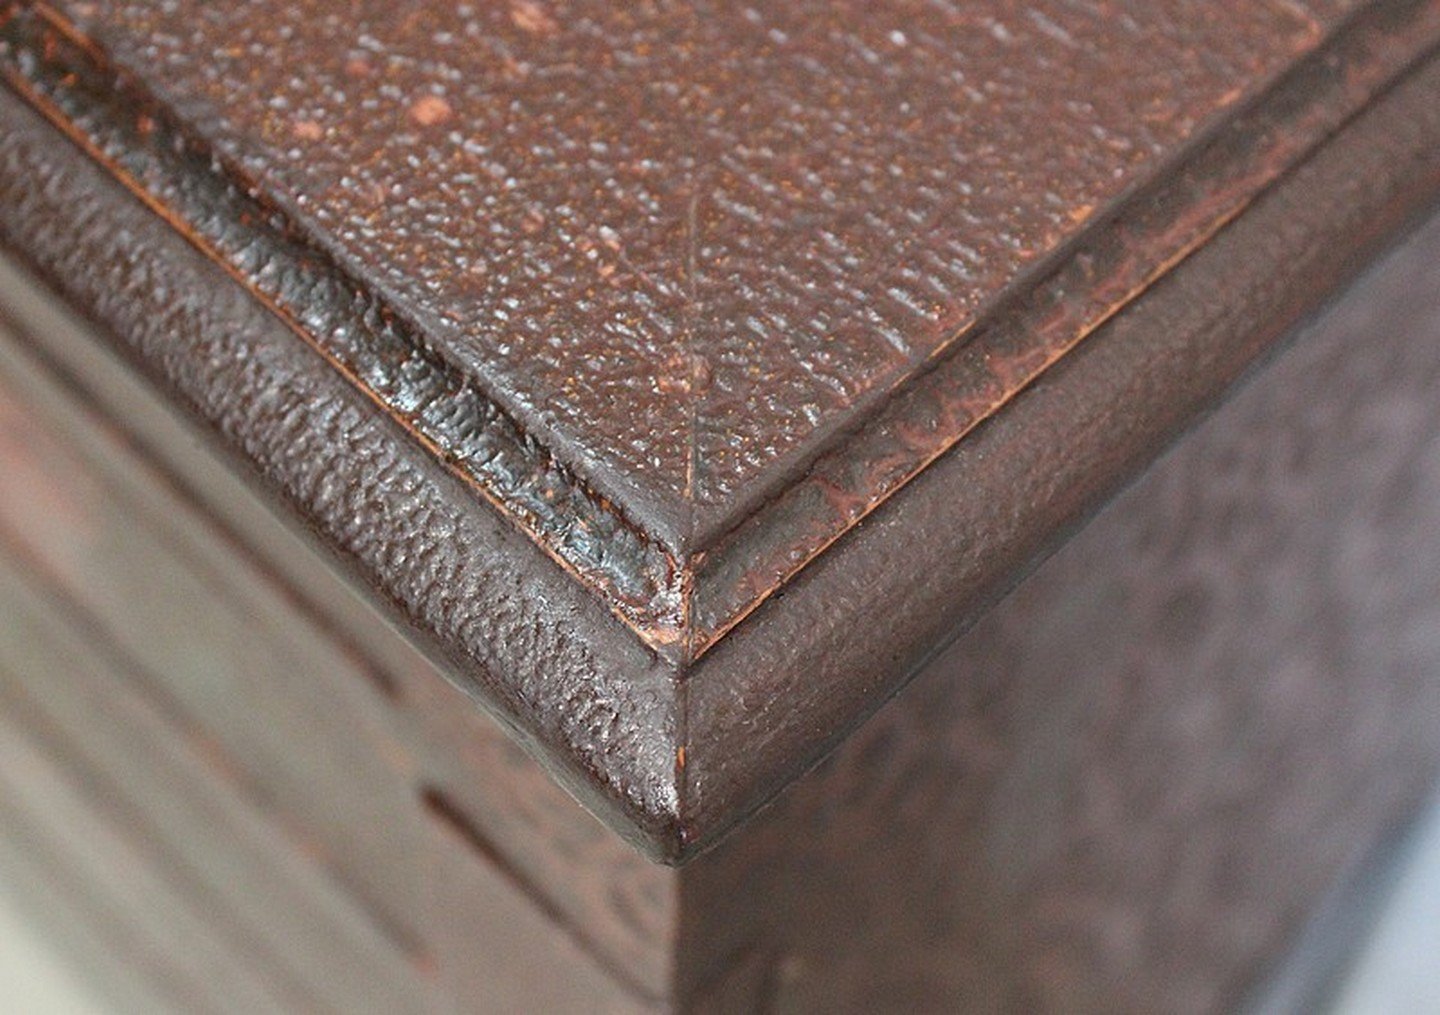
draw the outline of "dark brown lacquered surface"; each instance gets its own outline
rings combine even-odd
[[[263,207],[278,208],[305,252],[278,264],[266,235],[235,235],[240,215],[193,180],[205,167],[181,167],[181,185],[150,167],[129,168],[145,187],[327,353],[614,607],[650,643],[692,657],[937,453],[934,436],[865,446],[855,488],[821,489],[781,511],[779,535],[722,544],[708,564],[703,552],[802,476],[805,466],[931,358],[963,344],[978,316],[1216,122],[1321,43],[1355,0],[948,3],[653,4],[183,2],[61,2],[38,10],[101,66],[129,70],[160,101],[140,125],[212,148]],[[983,414],[1054,358],[1053,348],[1013,350],[958,392]],[[1125,253],[1133,277],[1110,279],[1118,303],[1205,233],[1202,227]],[[23,71],[40,90],[54,47],[14,27],[12,45],[38,59]],[[144,147],[49,94],[103,148]],[[917,424],[956,437],[976,414],[950,412]],[[1212,228],[1234,211],[1223,203],[1207,205]],[[1072,341],[1094,324],[1064,320]],[[385,332],[359,351],[367,328]]]
[[[1014,114],[902,137],[866,74],[783,115],[738,101],[749,90],[771,102],[795,84],[777,69],[770,91],[733,69],[769,47],[723,13],[686,23],[678,11],[627,7],[608,28],[634,45],[585,49],[571,37],[591,22],[532,7],[471,13],[498,26],[462,51],[474,74],[445,75],[452,48],[419,21],[385,20],[396,38],[366,43],[332,67],[324,41],[364,26],[254,6],[187,9],[182,33],[101,4],[0,3],[0,241],[212,434],[468,692],[512,725],[568,785],[626,836],[670,861],[693,856],[814,762],[1163,445],[1440,190],[1440,0],[1371,0],[1347,18],[1327,7],[1315,33],[1285,30],[1284,7],[1166,4],[1143,26],[1110,9],[1107,71],[1094,54],[1042,60],[1055,27],[1023,12],[1001,29],[953,39],[955,62],[982,45],[992,89],[1015,77]],[[812,215],[785,214],[805,188],[774,190],[760,220],[737,219],[728,238],[772,236],[743,257],[716,254],[728,155],[678,174],[694,198],[621,215],[642,230],[679,213],[690,293],[679,334],[647,344],[592,323],[643,286],[618,234],[566,262],[556,221],[623,206],[602,194],[562,201],[588,172],[636,186],[645,159],[597,153],[623,90],[604,75],[676,89],[687,137],[646,135],[644,152],[705,153],[725,123],[752,123],[736,153],[781,124],[864,112],[864,123],[825,142],[848,150],[812,167],[853,181],[854,216],[833,187]],[[825,237],[824,216],[878,248],[828,266],[866,286],[884,282],[876,264],[927,265],[951,228],[989,251],[963,285],[951,277],[944,313],[978,322],[950,345],[915,313],[910,362],[838,338],[805,345],[796,308],[846,300],[801,286],[784,324],[718,309],[723,266],[757,307],[781,298],[770,272],[825,269],[804,247]],[[725,489],[738,527],[692,522],[685,498],[665,500],[666,457],[629,465],[603,449],[613,428],[698,435],[734,411],[733,448],[759,426],[774,457]],[[482,216],[471,203],[500,184],[466,170],[475,139],[536,152],[516,162],[555,206],[517,232],[505,226],[514,192]],[[745,397],[796,408],[823,364],[874,394],[906,378],[884,403],[838,385],[793,455],[784,423],[726,398],[725,370],[755,372]],[[894,219],[910,170],[863,182],[862,160],[891,167],[948,150],[958,165],[994,170],[966,194],[967,171],[948,174],[956,195],[932,213]],[[548,298],[553,348],[516,324],[507,352],[479,308],[501,262],[550,274],[515,291],[514,313]],[[1082,157],[1062,112],[1079,101],[1098,132],[1152,71],[1146,107],[1124,121],[1137,148]],[[571,40],[570,56],[483,76],[481,55],[500,38],[521,54]],[[533,87],[517,110],[549,110],[471,134],[483,97]],[[1153,322],[1104,373],[1072,367],[1138,319]],[[1044,195],[1081,187],[1098,195],[1084,224],[1055,218]],[[770,338],[722,364],[723,326],[766,328]],[[396,183],[368,225],[358,184],[385,169]],[[934,74],[911,27],[886,67]],[[565,104],[590,109],[583,158],[555,117]],[[776,173],[801,173],[799,136],[769,143]],[[274,31],[273,45],[197,59],[194,51]],[[587,264],[603,281],[585,301],[556,295]],[[537,86],[582,66],[593,69],[585,95]],[[633,40],[663,24],[691,46],[661,51]],[[1028,24],[1038,36],[1002,56],[1001,37]],[[307,97],[334,120],[294,119],[301,87]],[[572,390],[535,394],[564,360]],[[367,137],[375,148],[344,167],[334,153]],[[1055,123],[1023,122],[1024,91]],[[624,399],[598,379],[632,367]],[[434,308],[462,305],[476,311],[462,328]],[[699,43],[730,46],[729,59],[697,59]],[[668,373],[675,349],[707,359]],[[322,83],[355,77],[343,102]],[[626,61],[643,53],[657,72],[647,76]],[[643,266],[653,280],[669,269],[658,255]],[[870,12],[843,23],[857,32],[881,15]],[[1027,415],[1042,393],[1054,411]],[[728,104],[700,84],[732,88]]]
[[[362,275],[391,293],[454,362],[484,378],[494,395],[547,428],[602,486],[645,497],[684,543],[692,499],[699,527],[713,527],[758,476],[953,337],[987,298],[1053,248],[1174,146],[1310,46],[1353,2],[980,3],[608,3],[258,2],[186,3],[61,3],[56,6],[159,92]]]

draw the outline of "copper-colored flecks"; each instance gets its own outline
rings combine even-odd
[[[699,654],[805,564],[1231,216],[1425,46],[1440,14],[1425,0],[1094,4],[1041,0],[1022,5],[808,0],[788,5],[549,3],[458,5],[363,0],[341,15],[322,3],[102,2],[40,6],[52,34],[43,46],[8,27],[10,77],[297,326],[300,332],[606,602],[650,645],[685,662]],[[1157,173],[1314,52],[1356,8],[1367,7],[1371,36],[1410,34],[1402,49],[1354,55],[1362,70],[1303,130],[1272,138],[1260,122],[1240,132],[1260,148],[1230,179],[1179,176],[1176,190],[1154,190]],[[116,69],[152,100],[171,137],[149,142],[76,94],[75,67],[56,64],[56,32],[84,51],[98,80]],[[227,210],[204,205],[225,187],[257,204],[255,236],[234,237]],[[180,140],[198,155],[168,170],[153,153]],[[1045,285],[1095,284],[1080,300],[1052,302]],[[199,183],[214,161],[221,183]]]
[[[414,122],[423,127],[431,127],[444,124],[453,117],[453,111],[449,103],[442,97],[435,95],[426,95],[418,99],[410,106],[409,115]]]

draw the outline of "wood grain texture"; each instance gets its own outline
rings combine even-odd
[[[192,991],[206,999],[192,1010],[245,1010],[251,1005],[345,1011],[370,1002],[395,1011],[423,1011],[426,983],[354,900],[328,882],[236,787],[216,778],[205,746],[136,689],[126,662],[88,632],[71,627],[68,611],[56,609],[48,588],[7,559],[0,563],[0,595],[7,619],[0,643],[0,682],[10,791],[28,798],[32,813],[15,825],[61,839],[54,864],[77,864],[83,884],[110,896],[108,915],[94,917],[98,932],[117,923],[135,926],[138,939],[125,950],[154,949],[142,962],[141,974],[154,979],[159,969],[181,967]],[[37,758],[21,760],[32,740],[53,771]]]
[[[0,385],[22,393],[26,411],[18,418],[21,473],[38,472],[43,481],[16,489],[79,488],[89,526],[124,540],[133,529],[164,532],[158,555],[108,555],[91,568],[128,560],[152,574],[159,568],[200,569],[205,577],[201,593],[221,595],[228,626],[245,625],[245,638],[304,644],[305,672],[360,716],[345,715],[363,729],[383,724],[386,761],[404,760],[405,803],[421,791],[443,794],[601,957],[651,994],[662,991],[669,971],[668,938],[675,903],[669,879],[584,811],[519,744],[457,691],[383,620],[202,443],[193,426],[173,416],[141,379],[121,369],[88,327],[37,293],[23,293],[24,277],[0,261],[0,284],[31,324],[18,332],[0,315]],[[294,730],[293,712],[307,713],[305,686],[294,689],[303,701],[291,703],[286,685],[265,679],[230,684],[233,699],[209,714],[216,721],[242,707],[258,714],[241,722],[246,729],[273,712],[280,728]],[[295,816],[315,832],[306,808],[328,796],[326,769],[301,757],[284,785],[309,787]],[[393,899],[395,909],[414,914],[419,876],[406,872],[419,858],[391,850],[384,859],[397,866],[380,881],[410,893]],[[394,779],[387,773],[380,786],[339,786],[339,796],[395,800]],[[343,823],[331,826],[343,852],[378,834]],[[408,806],[389,807],[384,820],[402,826],[415,817]],[[342,771],[347,780],[376,772],[368,761]],[[412,836],[390,834],[390,843],[415,842]],[[263,622],[281,629],[266,636],[256,629]],[[46,545],[33,525],[28,530],[37,547]],[[45,480],[46,473],[88,477]],[[316,730],[334,727],[329,717]]]
[[[174,735],[194,741],[215,770],[266,811],[358,901],[392,946],[414,963],[429,964],[436,949],[463,950],[436,940],[431,895],[435,830],[423,798],[435,793],[459,810],[495,856],[447,850],[447,870],[501,866],[499,876],[541,913],[534,919],[578,940],[587,962],[641,998],[665,992],[674,901],[668,878],[577,806],[526,753],[363,607],[329,622],[322,613],[344,602],[345,585],[298,543],[257,503],[265,530],[244,533],[282,562],[269,571],[247,545],[139,450],[166,441],[193,455],[192,433],[163,415],[138,431],[116,429],[96,407],[123,398],[127,426],[146,420],[144,410],[107,364],[99,395],[84,361],[61,365],[5,329],[0,319],[0,459],[14,482],[0,505],[0,543],[42,572],[76,624],[96,632],[128,659],[132,680],[157,700],[174,723]],[[251,496],[221,471],[205,502],[231,509]],[[309,565],[304,592],[282,577]],[[61,318],[43,348],[78,349],[56,341]],[[21,673],[39,681],[42,669],[29,665]]]
[[[221,970],[300,990],[254,1004],[275,1011],[651,1011],[669,994],[674,871],[645,861],[559,790],[549,775],[386,628],[386,679],[375,681],[340,648],[359,633],[329,631],[212,519],[170,483],[138,449],[156,435],[118,432],[95,408],[116,394],[91,398],[64,368],[0,325],[0,462],[11,481],[0,507],[0,707],[17,729],[51,735],[63,764],[78,759],[94,792],[87,798],[109,823],[99,835],[79,805],[48,816],[52,834],[96,837],[101,843],[78,874],[50,865],[42,876],[53,892],[108,897],[112,863],[129,861],[168,872],[167,893],[108,902],[113,912],[86,917],[107,934],[115,923],[142,942],[173,906],[198,923],[196,947],[136,971],[152,996],[169,997],[165,968],[183,963],[213,937],[233,952]],[[253,1001],[219,975],[212,983],[188,981],[180,1010],[254,1010]],[[328,886],[328,908],[292,884],[296,867]],[[42,798],[50,782],[21,766],[11,772],[21,791]],[[15,830],[22,861],[39,845]],[[323,598],[346,594],[339,579],[330,575]],[[234,479],[214,496],[235,498]]]
[[[60,442],[0,371],[0,460],[18,485],[0,504],[0,537],[12,554],[34,562],[54,587],[105,632],[152,693],[193,740],[218,750],[226,770],[258,800],[264,800],[330,861],[342,880],[370,907],[402,948],[420,940],[424,919],[418,866],[407,858],[421,849],[411,787],[414,764],[401,742],[390,732],[370,686],[331,645],[303,626],[285,624],[285,604],[269,594],[267,586],[225,559],[186,552],[198,539],[194,519],[176,511],[154,516],[124,488],[104,481],[87,461]]]

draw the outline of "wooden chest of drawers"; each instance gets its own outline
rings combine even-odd
[[[1440,3],[1140,4],[1102,25],[1081,5],[744,9],[427,4],[0,4],[0,529],[0,842],[7,883],[93,972],[122,1011],[1214,1011],[1250,1001],[1317,907],[1414,807],[1440,760],[1440,222],[1411,231],[1440,191]],[[1290,335],[1298,342],[1128,490],[1115,495]]]

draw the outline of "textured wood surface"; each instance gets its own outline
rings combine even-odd
[[[980,6],[902,3],[804,4],[766,11],[723,4],[545,4],[355,4],[342,13],[318,4],[53,4],[186,120],[365,282],[382,285],[452,363],[484,379],[509,405],[529,407],[604,489],[647,496],[681,545],[771,465],[817,431],[835,427],[868,390],[889,386],[960,331],[976,309],[1227,107],[1243,100],[1323,38],[1357,3],[1340,0],[1254,4],[1137,4],[1106,13],[1079,3]]]
[[[753,497],[757,478],[819,431],[834,429],[869,391],[889,387],[964,329],[979,308],[1227,108],[1248,99],[1360,5],[1353,1],[1134,4],[1109,12],[1064,0],[1019,5],[815,4],[766,11],[721,4],[428,4],[55,3],[49,6],[152,92],[363,284],[381,291],[455,368],[474,377],[513,414],[535,423],[617,503],[643,500],[675,549],[724,520],[735,496]]]
[[[193,438],[164,414],[138,432],[117,433],[84,406],[123,400],[128,423],[145,417],[107,363],[105,395],[67,386],[95,379],[84,360],[64,365],[40,358],[11,332],[0,347],[0,459],[15,482],[0,503],[0,543],[8,560],[22,562],[51,605],[120,658],[117,681],[148,698],[167,720],[150,738],[190,742],[205,771],[266,815],[283,840],[321,866],[399,961],[430,969],[437,951],[471,967],[507,923],[489,914],[495,898],[524,900],[515,932],[533,944],[550,931],[578,942],[567,964],[599,971],[592,986],[631,999],[662,995],[670,965],[671,894],[665,870],[649,864],[575,804],[535,762],[357,602],[345,609],[346,589],[254,502],[263,530],[229,526],[203,513],[186,488],[140,455],[131,441],[194,455]],[[43,683],[50,668],[80,686],[103,678],[82,664],[48,661],[38,640],[33,654],[13,660],[17,680]],[[212,831],[170,826],[160,839],[205,864]],[[251,496],[221,471],[209,501],[235,507]],[[452,821],[436,821],[432,797],[461,815],[473,842],[457,841]],[[525,992],[528,973],[491,964],[489,980]],[[100,738],[92,750],[115,765],[147,771]],[[303,953],[329,976],[345,975],[341,967],[312,948]],[[5,630],[17,647],[32,641],[15,613]],[[372,1003],[348,1010],[401,1011],[372,990]],[[460,927],[446,940],[437,909]],[[310,584],[303,592],[289,581],[297,565]],[[240,546],[252,538],[262,545],[261,560]],[[251,912],[267,912],[269,896],[261,892]],[[71,735],[84,739],[79,717]],[[201,471],[180,481],[205,481]]]
[[[379,597],[406,612],[448,618],[421,635],[429,653],[446,662],[454,679],[517,726],[573,790],[635,837],[667,837],[675,808],[671,677],[637,641],[605,637],[609,614],[576,584],[548,569],[534,545],[476,506],[472,496],[411,448],[386,418],[303,346],[267,311],[143,207],[119,196],[100,169],[69,150],[6,93],[3,158],[9,167],[1,209],[7,238],[54,279],[70,278],[86,290],[71,292],[82,312],[127,335],[126,353],[169,388],[179,407],[208,422],[228,449],[282,502],[298,506],[308,526],[345,539],[331,546],[362,587],[377,589],[380,572],[404,581]],[[59,239],[64,220],[91,236]],[[407,533],[403,552],[391,539],[397,525]],[[46,254],[46,235],[59,241]]]
[[[1091,337],[1084,361],[1036,386],[1055,393],[1044,402],[1022,398],[936,462],[872,518],[787,587],[784,597],[737,629],[705,659],[688,684],[689,816],[698,829],[714,828],[800,771],[798,743],[839,743],[877,694],[877,677],[917,669],[1136,475],[1315,307],[1316,295],[1352,277],[1369,255],[1433,203],[1439,185],[1440,67],[1432,62],[1415,74],[1155,287],[1149,299],[1138,301]]]
[[[464,690],[501,717],[575,794],[650,854],[676,861],[694,855],[816,761],[1075,523],[1133,474],[1293,322],[1354,271],[1436,194],[1439,83],[1426,57],[1436,6],[1398,1],[1367,6],[1316,53],[1158,178],[1184,182],[1188,168],[1213,165],[1220,203],[1175,203],[1174,192],[1142,189],[1108,221],[1112,239],[1190,208],[1179,235],[1205,240],[1085,341],[1108,345],[1123,318],[1150,314],[1157,339],[1112,360],[1113,371],[1072,387],[1071,414],[1038,417],[1004,454],[977,459],[962,439],[817,559],[699,660],[688,666],[650,648],[532,540],[476,499],[476,487],[324,358],[305,332],[234,279],[200,235],[177,232],[153,194],[116,180],[122,148],[77,149],[7,92],[0,100],[6,144],[0,154],[0,236],[184,410],[202,420],[274,503],[283,504]],[[1013,304],[995,334],[1044,334],[1045,289],[1037,302]],[[1060,272],[1050,277],[1102,317],[1116,307],[1104,290]],[[54,35],[46,60],[90,59],[88,51]],[[111,96],[80,70],[54,86]],[[891,406],[932,405],[921,383]],[[943,388],[962,354],[925,374]],[[70,125],[72,137],[122,121],[103,118]],[[130,119],[132,132],[162,134],[162,120]],[[895,435],[942,434],[899,420]],[[869,622],[879,601],[891,620],[880,632]],[[1014,413],[1014,399],[989,424]]]
[[[1440,4],[1432,0],[1090,4],[591,5],[241,4],[0,1],[0,241],[19,263],[0,265],[0,458],[7,484],[0,502],[0,852],[47,882],[123,996],[151,984],[180,1009],[676,1011],[1220,1010],[1234,1005],[1333,880],[1415,798],[1437,762],[1435,528],[1436,227],[1333,315],[1312,339],[943,656],[939,653],[1440,194]],[[269,517],[277,505],[341,571],[331,575]],[[682,869],[652,866],[568,799],[552,775],[629,841]],[[722,845],[719,840],[838,745],[839,754]],[[199,431],[260,499],[190,442]],[[925,680],[861,730],[863,721],[919,671]],[[375,621],[377,604],[415,646]]]
[[[646,864],[559,792],[546,775],[347,593],[169,417],[95,346],[14,333],[0,343],[0,459],[13,482],[0,502],[0,858],[45,891],[41,907],[115,998],[138,1011],[876,1011],[1225,1011],[1250,992],[1344,869],[1376,842],[1425,790],[1440,756],[1435,516],[1440,499],[1440,416],[1430,395],[1440,371],[1440,222],[1432,222],[1233,401],[993,611],[827,762],[715,851],[678,870]],[[1063,377],[1024,395],[1011,418],[976,437],[985,455],[1073,397]],[[315,682],[330,689],[328,732],[283,755],[269,755],[254,724],[313,719]],[[1153,347],[1154,321],[1136,313],[1063,369],[1107,370],[1107,358]],[[326,755],[348,759],[362,733],[375,758],[337,771]]]
[[[1440,411],[1440,220],[1354,291],[941,657],[834,755],[735,836],[682,870],[682,982],[733,991],[728,1011],[1141,1012],[1237,1012],[1338,878],[1427,797],[1440,759]],[[1062,378],[1026,394],[1017,412],[1068,412],[1069,383]],[[1003,454],[1022,421],[980,434],[976,454]],[[1071,369],[1104,369],[1109,350],[1098,345],[1080,354]],[[1140,321],[1128,341],[1149,341]]]
[[[152,979],[172,969],[185,988],[171,999],[182,1009],[200,1010],[323,1010],[425,1011],[428,984],[357,904],[329,884],[243,796],[214,784],[212,754],[136,692],[127,660],[115,658],[111,647],[66,630],[67,615],[6,561],[0,583],[6,618],[0,654],[7,791],[19,797],[5,823],[7,836],[48,835],[52,866],[78,865],[75,877],[85,890],[109,897],[89,919],[92,932],[104,933],[117,924],[143,928],[123,947]]]
[[[1426,1],[1138,4],[1104,14],[1070,2],[979,8],[891,4],[787,9],[784,14],[698,5],[550,10],[529,1],[517,7],[358,6],[346,15],[294,5],[12,4],[2,26],[10,80],[506,515],[606,602],[646,643],[682,664],[698,656],[827,546],[1235,214],[1440,37],[1440,10]],[[923,371],[919,395],[880,410],[901,383]],[[1028,308],[1000,304],[1033,289]]]

